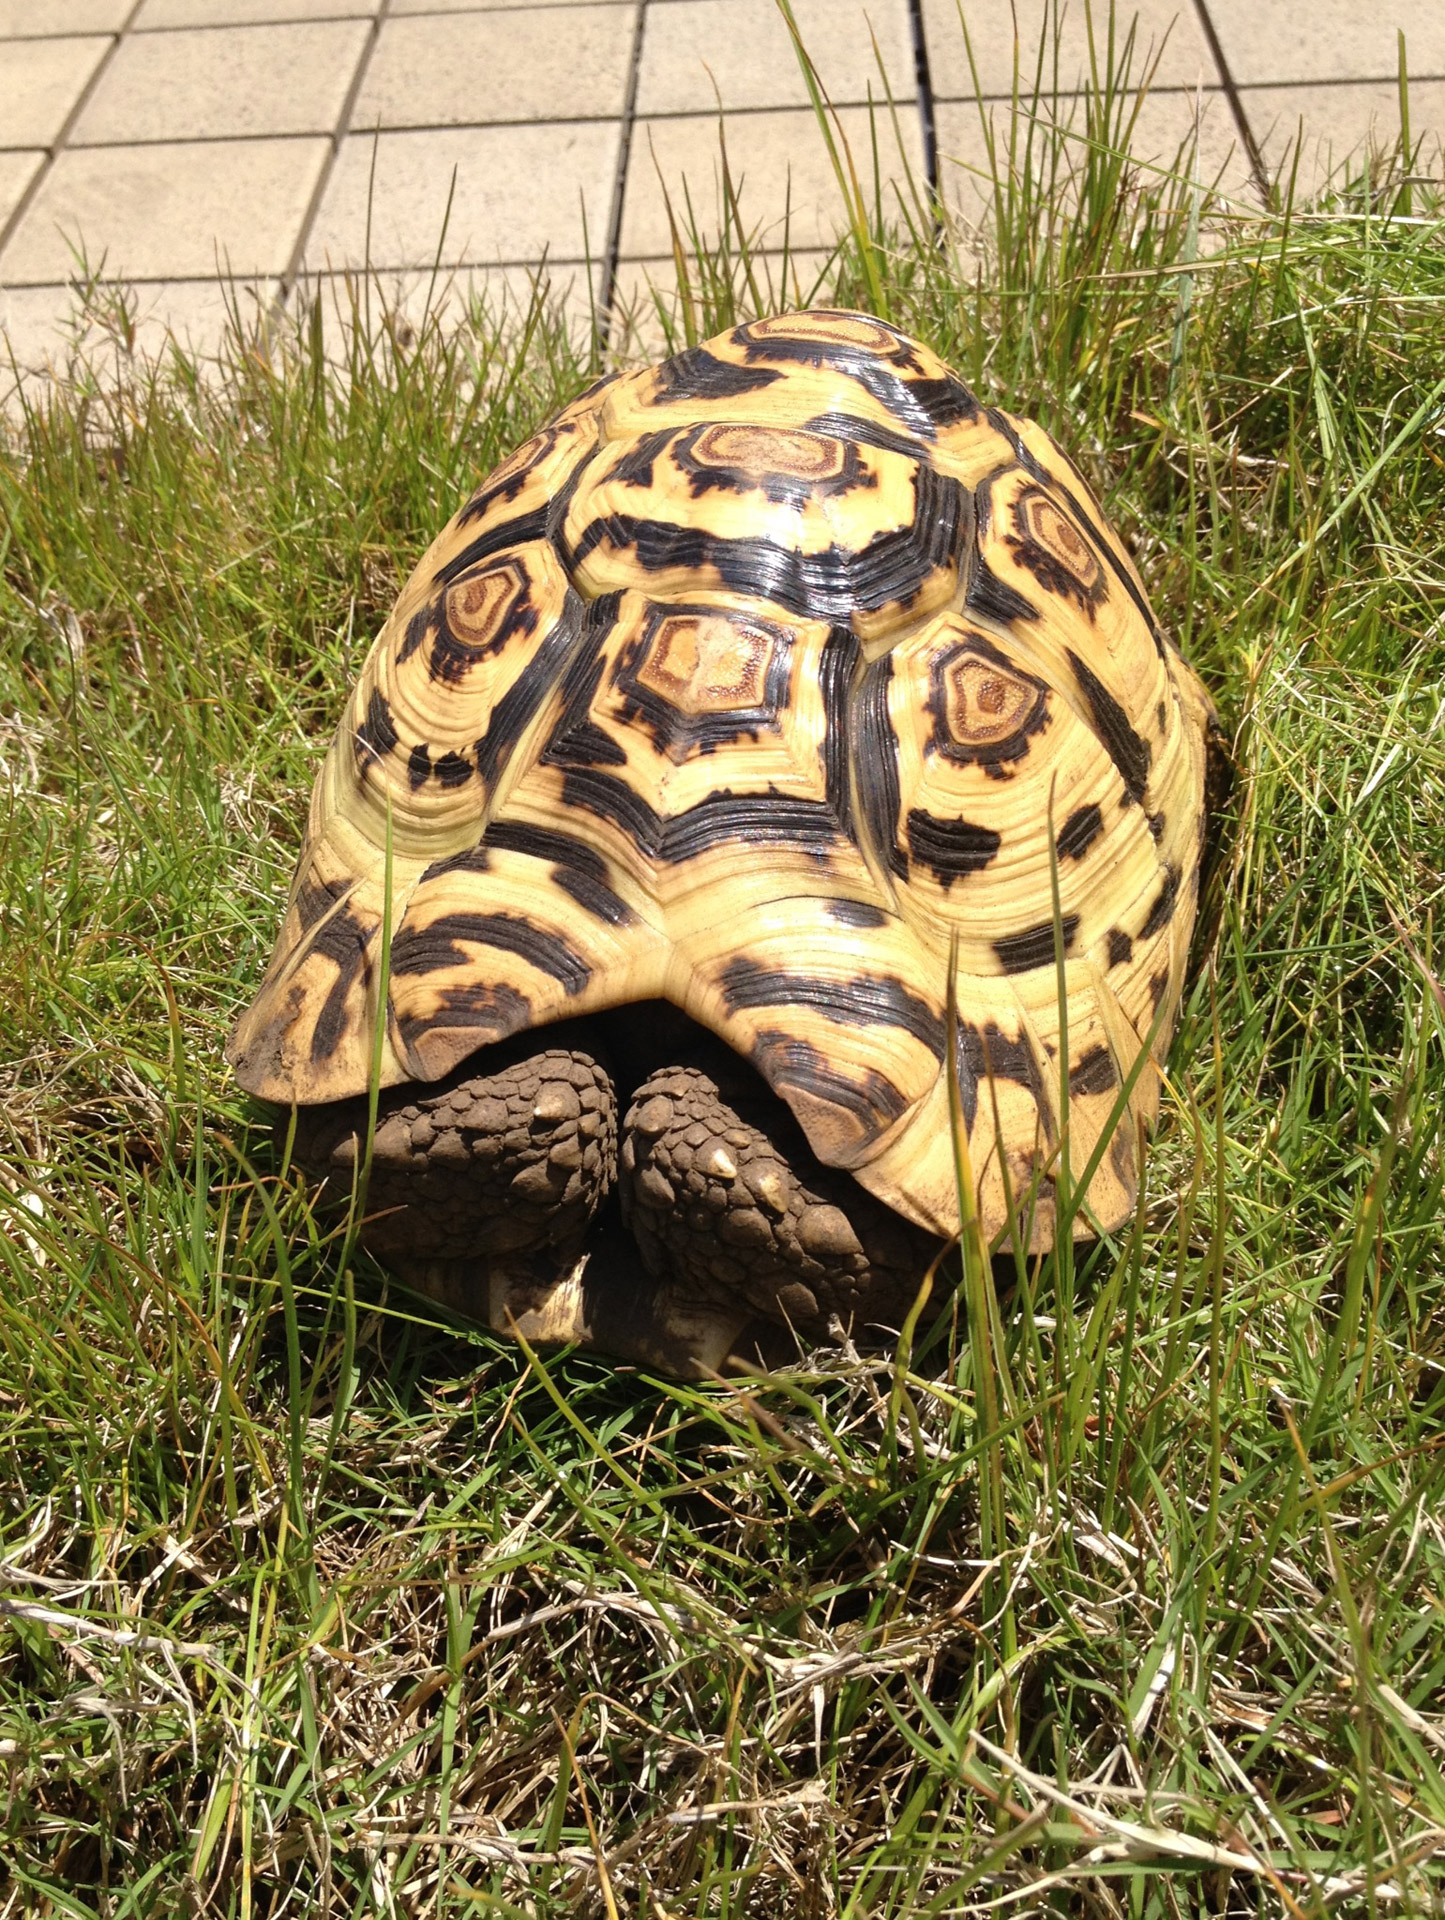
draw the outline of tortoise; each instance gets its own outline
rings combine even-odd
[[[940,1242],[960,1230],[959,1164],[970,1168],[982,1231],[1040,1253],[1053,1243],[1065,1129],[1074,1178],[1094,1166],[1073,1233],[1094,1236],[1129,1219],[1186,971],[1223,749],[1210,695],[1156,622],[1137,571],[1077,467],[1041,427],[983,403],[928,349],[881,319],[839,309],[763,318],[587,390],[483,481],[422,557],[370,653],[316,781],[303,848],[273,959],[227,1050],[242,1088],[296,1112],[296,1156],[345,1200],[363,1152],[371,1075],[381,1085],[363,1237],[404,1283],[483,1323],[689,1374],[766,1353],[770,1329],[808,1338],[900,1323]]]

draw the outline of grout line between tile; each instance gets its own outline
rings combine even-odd
[[[379,0],[365,41],[331,136],[331,143],[301,222],[296,242],[281,281],[276,306],[283,309],[287,306],[301,270],[310,236],[350,127],[353,114],[383,26],[390,14],[391,0]]]
[[[330,141],[331,135],[325,127],[306,130],[248,132],[243,131],[220,134],[193,134],[178,138],[173,135],[161,137],[141,137],[90,142],[69,142],[66,151],[79,154],[134,151],[166,146],[189,147],[199,145],[222,145]],[[23,151],[23,149],[0,149],[0,151]]]
[[[98,283],[105,286],[208,287],[247,289],[280,280],[278,275],[264,272],[250,275],[203,273],[132,276],[98,276]],[[581,272],[596,264],[583,258],[563,258],[539,256],[443,261],[435,269],[442,275],[489,273],[495,270],[535,270],[543,267],[550,273]],[[669,266],[673,260],[671,252],[639,253],[619,257],[618,268],[637,266]],[[777,263],[797,258],[800,252],[828,255],[830,248],[782,250],[764,247],[754,256],[761,261]],[[380,275],[400,275],[433,270],[431,261],[418,268],[415,262],[374,266],[373,271]],[[315,270],[307,279],[316,281],[348,279],[357,270],[352,265]],[[12,283],[5,291],[38,292],[61,288],[64,283],[48,280]]]
[[[279,285],[279,274],[262,272],[245,275],[219,273],[134,276],[97,276],[98,286],[210,287],[249,290],[265,284]],[[591,264],[583,260],[559,260],[549,256],[442,262],[434,269],[440,276],[485,273],[495,270],[545,270],[552,275],[582,270]],[[420,266],[412,262],[373,266],[371,270],[376,276],[427,274],[433,270],[430,261]],[[308,283],[353,278],[358,270],[354,265],[322,269],[307,276]],[[3,290],[8,293],[53,291],[62,285],[54,280],[28,281],[10,284]]]
[[[194,133],[181,138],[171,135],[67,144],[68,152],[128,151],[153,147],[325,140],[332,144],[336,133],[323,127],[284,130],[236,131],[220,134]],[[469,121],[402,122],[377,128],[381,136],[516,130],[538,127],[611,125],[620,118],[615,114],[569,114],[564,117],[504,120],[493,117]],[[1343,89],[1356,86],[1394,84],[1395,75],[1362,80],[1336,77],[1296,82],[1273,81],[1243,83],[1237,90],[1242,95],[1261,90],[1286,91],[1303,87]],[[725,110],[728,122],[783,114],[812,115],[806,101],[762,106],[734,106]],[[936,110],[940,107],[999,103],[1007,105],[1013,96],[1005,91],[980,94],[931,96],[936,136]],[[717,120],[716,108],[661,111],[640,117],[642,124]],[[1149,98],[1193,97],[1198,93],[1229,96],[1224,85],[1188,86],[1149,88]],[[832,103],[841,110],[860,111],[880,106],[877,100],[843,98]],[[1412,81],[1435,83],[1445,79],[1445,72],[1411,75]],[[40,147],[0,147],[0,153],[49,152]],[[1083,99],[1084,93],[1069,90],[1058,93],[1058,100]],[[643,4],[674,4],[676,0],[643,0]],[[639,122],[635,116],[628,129],[630,138]]]
[[[196,21],[148,26],[143,23],[136,29],[138,35],[154,38],[172,34],[254,30],[279,26],[344,24],[354,21],[372,21],[375,17],[372,7],[359,0],[355,12],[342,14],[302,15],[272,20]],[[421,8],[392,18],[456,20],[461,18],[490,17],[495,14],[532,11],[536,0],[513,0],[508,6],[461,8],[447,7]],[[635,0],[562,0],[562,4],[547,9],[547,13],[564,14],[573,6],[623,6],[635,4]],[[77,32],[65,35],[11,35],[9,40],[87,37]],[[0,45],[9,44],[7,39],[0,38]]]
[[[495,116],[467,121],[410,121],[381,125],[374,130],[385,138],[401,134],[442,134],[478,130],[508,130],[537,127],[617,124],[620,114],[568,113],[510,120]],[[172,134],[82,143],[76,151],[93,151],[169,145],[211,144],[296,139],[334,139],[334,134],[323,126],[285,130],[237,131],[220,134],[195,133],[179,138]],[[785,113],[812,115],[806,100],[769,106],[742,106],[725,109],[728,121]],[[642,116],[644,123],[690,120],[718,122],[717,108],[666,111]],[[881,114],[883,103],[865,98],[836,100],[832,104],[841,110],[861,111],[871,107]],[[0,148],[0,152],[36,151],[35,147]],[[1193,95],[1193,88],[1176,90]]]
[[[168,36],[189,33],[200,34],[263,31],[278,27],[340,25],[373,21],[375,17],[372,5],[358,4],[355,11],[347,14],[307,15],[268,20],[196,21],[149,26],[142,24],[137,30],[137,36],[158,40]]]
[[[123,28],[77,28],[58,31],[23,32],[0,35],[0,48],[16,45],[50,41],[64,41],[112,37],[123,31]]]
[[[908,10],[914,57],[918,109],[922,126],[925,171],[930,205],[935,211],[935,218],[940,204],[939,156],[932,84],[922,0],[908,0]]]
[[[1149,100],[1179,96],[1192,100],[1200,93],[1210,96],[1221,95],[1226,91],[1221,83],[1200,84],[1192,83],[1173,85],[1151,84],[1148,89]],[[935,95],[935,106],[994,104],[1009,104],[1015,96],[1008,90],[985,91],[978,95],[972,92]],[[1041,105],[1050,106],[1054,100],[1081,100],[1087,97],[1087,88],[1081,87],[1052,90],[1039,96]],[[1019,97],[1021,113],[1026,112],[1031,104],[1028,96],[1021,93]]]
[[[1399,74],[1397,68],[1394,72],[1320,76],[1304,79],[1244,81],[1236,84],[1241,96],[1265,89],[1280,91],[1307,89],[1340,89],[1363,86],[1387,86],[1398,89]],[[1417,72],[1410,70],[1409,80],[1412,85],[1417,81],[1435,83],[1445,78],[1445,71]]]
[[[1195,0],[1195,7],[1249,162],[1256,187],[1267,207],[1273,204],[1273,195],[1266,166],[1217,32],[1208,10],[1207,0]]]
[[[630,168],[631,149],[649,0],[638,0],[633,43],[620,123],[619,147],[604,255],[602,280],[597,299],[597,327],[600,350],[605,353],[610,339],[625,201]]]
[[[0,228],[0,284],[3,284],[3,256],[5,250],[53,167],[60,153],[66,149],[71,134],[80,116],[91,99],[123,40],[129,35],[145,0],[136,0],[118,29],[111,35],[109,47],[103,52],[60,127],[53,141],[45,150],[45,157],[8,218]]]

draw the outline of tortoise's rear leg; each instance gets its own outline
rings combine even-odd
[[[724,1365],[749,1314],[743,1304],[678,1301],[664,1313],[662,1290],[640,1262],[635,1244],[619,1233],[598,1233],[593,1219],[616,1176],[617,1098],[609,1073],[589,1052],[551,1049],[517,1057],[488,1075],[455,1076],[433,1087],[391,1089],[379,1101],[362,1241],[404,1284],[459,1315],[540,1344],[573,1343],[684,1376]],[[295,1156],[307,1170],[325,1179],[322,1201],[345,1206],[352,1191],[367,1121],[364,1099],[299,1113]]]
[[[621,1153],[622,1211],[669,1302],[742,1303],[756,1318],[813,1340],[826,1338],[837,1322],[850,1333],[898,1328],[912,1306],[939,1241],[907,1223],[861,1188],[848,1174],[818,1163],[784,1104],[723,1064],[710,1073],[684,1066],[655,1073],[641,1086],[624,1120]]]
[[[390,1088],[380,1097],[361,1242],[407,1285],[468,1318],[509,1330],[507,1315],[523,1323],[531,1315],[537,1338],[576,1338],[569,1330],[542,1331],[535,1318],[578,1262],[587,1228],[616,1176],[617,1101],[611,1078],[598,1061],[579,1049],[549,1049],[514,1059],[487,1075],[454,1076],[434,1086]],[[299,1112],[295,1153],[304,1169],[325,1179],[323,1201],[345,1206],[352,1191],[366,1127],[366,1101],[357,1099]]]

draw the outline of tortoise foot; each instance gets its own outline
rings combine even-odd
[[[500,1334],[542,1348],[573,1344],[620,1361],[681,1378],[697,1378],[773,1364],[784,1357],[776,1339],[777,1329],[760,1322],[741,1302],[711,1304],[690,1296],[686,1289],[664,1285],[642,1267],[635,1243],[620,1231],[590,1237],[588,1250],[570,1259],[553,1249],[483,1258],[393,1264],[406,1286],[462,1318],[487,1325]]]
[[[699,1068],[681,1067],[656,1072],[640,1087],[622,1125],[621,1209],[664,1299],[742,1305],[766,1322],[789,1327],[809,1342],[827,1338],[835,1321],[852,1333],[872,1324],[896,1330],[908,1313],[938,1243],[875,1200],[846,1175],[815,1160],[780,1102],[751,1114],[746,1089],[725,1088]]]
[[[611,1078],[592,1056],[579,1050],[552,1049],[524,1056],[486,1076],[454,1077],[422,1091],[413,1086],[386,1091],[378,1104],[362,1243],[408,1283],[438,1264],[544,1250],[571,1259],[615,1176],[617,1101]],[[308,1171],[324,1178],[323,1201],[345,1205],[352,1192],[365,1133],[366,1101],[354,1100],[299,1112],[295,1156]]]

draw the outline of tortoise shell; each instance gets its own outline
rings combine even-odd
[[[1136,1118],[1152,1121],[1186,966],[1205,847],[1211,700],[1154,619],[1138,574],[1075,465],[1041,427],[984,405],[925,347],[873,317],[829,309],[753,322],[650,368],[603,380],[521,447],[464,504],[421,560],[369,656],[314,788],[305,842],[273,961],[228,1050],[241,1086],[275,1103],[328,1103],[366,1089],[386,979],[381,1084],[435,1081],[490,1042],[570,1016],[663,997],[732,1045],[791,1107],[815,1152],[922,1227],[956,1232],[959,1212],[946,1069],[950,954],[954,955],[959,1097],[985,1231],[1032,1185],[1032,1244],[1052,1243],[1051,1185],[1066,1113],[1075,1179],[1112,1121],[1087,1199],[1096,1226],[1118,1226],[1134,1206]],[[1127,1104],[1119,1087],[1148,1050]]]

